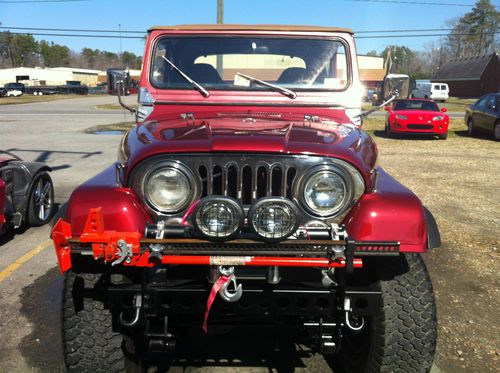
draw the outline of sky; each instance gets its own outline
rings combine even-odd
[[[461,16],[472,9],[475,0],[224,0],[224,23],[269,24],[292,24],[345,27],[358,31],[434,29],[446,28],[446,21]],[[197,23],[216,23],[216,0],[145,0],[139,1],[105,0],[0,0],[0,27],[26,27],[80,29],[136,30],[145,31],[152,25],[171,25]],[[388,45],[405,45],[416,50],[422,50],[433,41],[439,41],[439,37],[385,38],[365,39],[360,37],[372,35],[391,35],[383,32],[376,34],[357,33],[357,46],[359,55],[374,50],[380,52]],[[120,39],[80,37],[34,36],[38,40],[43,39],[67,46],[74,51],[80,51],[83,47],[120,52]],[[123,38],[121,48],[142,56],[144,43],[140,40]],[[500,1],[492,0],[493,4],[500,6]],[[32,31],[37,32],[54,33],[54,31]],[[122,35],[138,36],[124,33]],[[27,32],[19,30],[10,31]]]

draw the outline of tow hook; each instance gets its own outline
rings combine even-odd
[[[133,301],[134,315],[133,319],[130,321],[126,321],[123,316],[123,312],[120,313],[119,318],[120,324],[125,327],[133,327],[137,325],[140,319],[141,310],[142,306],[142,298],[141,294],[135,294],[134,297]]]
[[[219,294],[223,300],[230,303],[235,302],[241,299],[243,290],[242,289],[242,284],[237,284],[236,277],[234,273],[234,267],[227,267],[219,266],[219,272],[223,275],[229,277],[229,280],[222,285],[219,291]],[[230,284],[233,284],[233,289],[229,289]]]
[[[346,297],[344,301],[345,321],[346,325],[350,330],[356,334],[361,333],[363,330],[365,326],[365,320],[363,316],[359,316],[352,313],[351,302],[350,298]]]

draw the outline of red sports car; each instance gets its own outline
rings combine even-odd
[[[440,109],[434,101],[421,99],[406,99],[395,101],[392,106],[387,106],[386,110],[388,113],[385,130],[387,135],[391,137],[396,134],[421,134],[437,136],[441,139],[446,139],[448,134],[449,118],[445,113],[447,108]]]

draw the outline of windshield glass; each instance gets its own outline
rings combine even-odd
[[[225,89],[266,90],[264,86],[257,84],[242,85],[236,74],[241,73],[283,87],[300,90],[342,90],[348,85],[348,66],[344,44],[337,40],[255,37],[203,37],[163,37],[156,45],[150,78],[153,86],[165,89],[192,89],[191,85],[161,57],[166,57],[193,80],[209,90]]]
[[[439,109],[437,105],[433,102],[424,100],[398,100],[395,104],[394,110],[396,111],[405,110],[414,110],[435,111],[439,111]]]

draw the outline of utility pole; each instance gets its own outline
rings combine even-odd
[[[120,67],[123,68],[124,68],[123,64],[123,60],[122,55],[123,55],[122,46],[122,39],[121,28],[121,24],[119,24],[119,37],[120,55],[120,59],[119,57],[120,63]]]
[[[217,0],[217,24],[223,24],[224,22],[223,18],[224,14],[224,0]],[[216,68],[220,76],[223,78],[223,60],[222,55],[217,54],[216,59]]]

